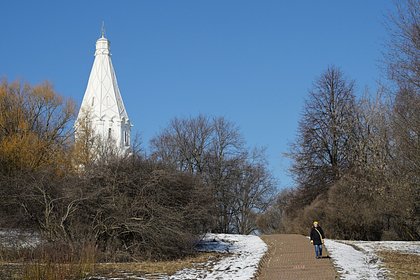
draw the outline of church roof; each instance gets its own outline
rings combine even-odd
[[[119,89],[115,72],[111,60],[110,45],[110,41],[104,37],[104,32],[102,35],[96,42],[95,59],[92,67],[87,86],[82,103],[80,113],[83,110],[89,110],[93,118],[116,120],[123,120],[128,121],[128,116]]]

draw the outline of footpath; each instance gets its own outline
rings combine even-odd
[[[264,257],[258,280],[277,280],[290,279],[297,280],[302,279],[319,280],[340,279],[334,268],[331,259],[327,257],[328,253],[324,245],[323,248],[323,259],[315,259],[314,246],[310,244],[309,239],[305,236],[293,234],[277,234],[275,235],[265,235],[261,237],[268,246],[268,254]]]

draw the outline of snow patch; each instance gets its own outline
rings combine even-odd
[[[334,264],[341,275],[341,279],[350,280],[363,279],[368,280],[373,279],[388,279],[387,274],[388,272],[384,267],[376,252],[385,250],[396,251],[401,253],[418,254],[420,255],[420,242],[388,241],[379,241],[375,242],[367,241],[337,241],[326,239],[325,244],[329,252]]]
[[[210,280],[223,279],[237,279],[243,280],[255,278],[258,268],[259,262],[268,249],[266,244],[257,236],[245,235],[223,234],[207,234],[199,245],[198,250],[203,251],[229,253],[230,255],[223,258],[215,263],[208,264],[204,264],[204,268],[196,269],[184,269],[169,277],[170,280],[193,279],[206,279]]]
[[[0,245],[5,247],[24,248],[33,248],[40,244],[40,239],[41,241],[39,234],[32,232],[28,232],[16,230],[0,230]]]

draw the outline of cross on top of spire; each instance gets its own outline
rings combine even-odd
[[[105,28],[104,21],[102,21],[101,33],[101,37],[104,38],[105,38]]]

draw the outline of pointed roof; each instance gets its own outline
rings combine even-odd
[[[123,118],[127,121],[128,117],[119,89],[115,72],[111,61],[110,44],[109,40],[104,37],[104,32],[102,29],[102,36],[97,40],[96,44],[95,57],[82,103],[80,111],[85,108],[90,110],[93,118],[100,119],[122,120]]]

